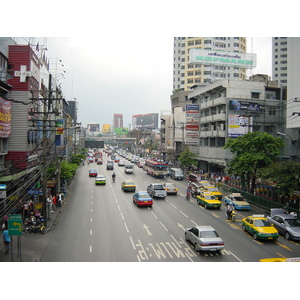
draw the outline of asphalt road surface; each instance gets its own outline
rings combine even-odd
[[[49,241],[45,251],[41,258],[41,262],[257,262],[260,258],[281,257],[293,257],[300,256],[300,243],[286,240],[282,235],[277,241],[256,241],[241,228],[241,218],[261,211],[254,206],[250,212],[237,212],[237,222],[226,221],[224,201],[220,210],[206,209],[199,205],[193,197],[190,202],[185,199],[186,181],[175,181],[171,179],[157,179],[147,174],[141,169],[135,166],[134,174],[125,174],[124,169],[115,163],[114,170],[117,176],[114,184],[111,178],[112,170],[106,170],[106,155],[103,165],[90,164],[80,167],[69,195],[63,206],[63,210],[55,227],[48,233]],[[126,179],[131,179],[136,183],[137,191],[145,191],[148,183],[173,181],[179,189],[178,196],[168,195],[166,199],[154,199],[153,208],[142,207],[140,208],[132,203],[132,192],[122,192],[121,187],[121,182]],[[225,249],[220,252],[197,253],[192,245],[184,240],[184,230],[195,225],[210,225],[214,227],[225,242]],[[104,186],[95,186],[95,178],[90,178],[88,174],[90,168],[96,168],[99,173],[106,176],[108,183]]]

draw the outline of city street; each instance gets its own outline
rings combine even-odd
[[[262,211],[254,207],[251,212],[237,212],[237,221],[233,223],[226,220],[224,202],[220,210],[205,209],[197,204],[193,197],[189,203],[185,198],[186,181],[175,181],[171,179],[156,179],[148,175],[141,169],[136,166],[134,175],[124,173],[123,168],[115,164],[114,170],[117,176],[116,182],[112,184],[111,175],[114,171],[106,170],[105,159],[103,165],[90,164],[79,168],[72,188],[64,204],[56,224],[47,235],[48,242],[41,258],[42,262],[202,262],[257,262],[260,258],[281,257],[294,257],[300,255],[300,243],[286,240],[282,235],[276,242],[270,241],[256,241],[241,228],[241,218]],[[125,179],[133,179],[137,186],[137,191],[146,190],[147,183],[156,182],[174,181],[180,190],[178,196],[168,195],[166,199],[154,199],[153,208],[138,207],[132,203],[132,192],[125,193],[121,189],[121,182]],[[192,245],[185,241],[184,230],[195,225],[210,225],[214,227],[225,242],[225,249],[218,253],[197,253]],[[99,173],[107,176],[107,184],[103,186],[95,186],[95,179],[88,176],[88,170],[95,166]]]

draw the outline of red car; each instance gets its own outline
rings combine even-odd
[[[90,169],[89,172],[89,177],[97,177],[98,173],[96,169]]]
[[[153,203],[153,201],[150,195],[145,191],[140,191],[142,192],[138,192],[133,195],[133,203],[134,203],[138,206],[147,206],[152,207]]]
[[[102,165],[103,163],[104,162],[100,159],[97,160],[97,165]]]

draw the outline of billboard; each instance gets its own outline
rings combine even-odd
[[[229,137],[237,137],[249,133],[247,132],[252,132],[253,121],[253,117],[242,116],[238,115],[229,115],[228,118],[229,118],[228,134]]]
[[[192,63],[208,64],[217,65],[223,65],[231,67],[252,68],[256,68],[256,54],[250,53],[230,52],[224,51],[220,51],[204,49],[191,49],[189,52],[189,62]]]
[[[117,136],[118,135],[127,135],[128,133],[128,128],[118,127],[120,128],[115,128],[114,130]]]
[[[140,129],[158,129],[158,113],[152,113],[148,114],[141,114],[132,116],[132,124],[133,128]]]
[[[7,138],[11,136],[11,101],[7,101],[1,97],[0,98],[0,138]]]
[[[264,111],[265,109],[265,105],[262,105],[256,102],[243,101],[237,100],[229,100],[229,110],[240,111]]]
[[[85,143],[85,148],[104,148],[104,141],[98,141],[90,140],[86,140]]]
[[[102,133],[111,133],[111,125],[109,124],[103,124],[102,127]]]

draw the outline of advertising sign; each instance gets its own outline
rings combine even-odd
[[[8,101],[0,97],[0,138],[6,138],[10,137],[11,133],[11,101]]]
[[[265,105],[262,105],[256,102],[243,101],[237,100],[229,100],[229,110],[240,111],[264,111],[265,109]]]
[[[128,128],[125,128],[121,127],[119,128],[115,128],[115,131],[116,135],[127,135],[128,133]]]
[[[110,133],[111,131],[111,125],[109,124],[103,124],[102,127],[102,132],[105,133]]]
[[[253,119],[254,118],[250,117],[235,115],[231,115],[227,116],[229,117],[228,136],[231,137],[237,137],[249,133],[247,132],[252,132]]]
[[[256,54],[248,53],[241,53],[233,52],[219,51],[203,49],[191,49],[189,52],[189,62],[192,63],[208,64],[217,65],[225,65],[231,67],[254,68],[256,67]]]

